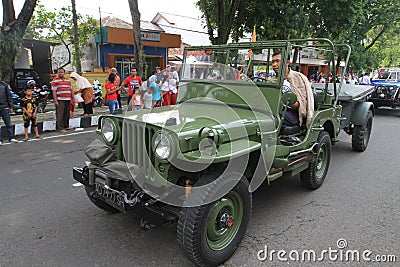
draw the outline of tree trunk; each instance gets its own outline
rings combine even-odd
[[[77,73],[81,75],[82,74],[81,63],[81,56],[79,42],[78,28],[77,17],[76,9],[75,4],[75,0],[71,0],[72,8],[73,19],[74,31],[74,44],[75,54],[74,58],[76,70]]]
[[[1,60],[0,69],[0,80],[10,82],[11,74],[14,68],[14,64],[17,53],[19,52],[21,48],[22,40],[23,36],[34,10],[37,0],[25,0],[25,2],[18,17],[19,18],[15,18],[15,12],[13,2],[13,0],[2,0],[3,8],[3,22],[0,28],[0,56]]]
[[[136,65],[139,77],[144,75],[144,70],[145,56],[143,52],[143,48],[141,39],[140,24],[140,19],[141,15],[138,8],[138,0],[128,0],[129,3],[133,26],[134,44],[134,53]]]
[[[243,0],[201,0],[196,3],[200,6],[206,20],[207,30],[211,43],[215,45],[225,44],[228,42],[230,35],[232,31],[232,27],[234,20],[237,15],[238,9],[243,4]],[[213,20],[215,25],[217,36],[214,36]],[[213,8],[209,8],[211,4]]]

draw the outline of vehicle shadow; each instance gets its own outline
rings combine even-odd
[[[381,107],[379,108],[375,108],[375,116],[387,116],[396,117],[400,117],[400,111],[399,109],[395,109],[389,108]]]

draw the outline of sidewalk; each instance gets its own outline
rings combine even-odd
[[[96,107],[93,108],[94,114],[89,117],[80,117],[80,114],[83,114],[83,109],[78,107],[78,105],[76,105],[74,114],[74,118],[71,118],[69,122],[70,128],[86,128],[90,127],[97,126],[99,116],[103,114],[109,114],[109,110],[108,106]],[[44,113],[37,113],[37,120],[39,133],[56,130],[55,109],[53,102],[51,100],[46,107]],[[23,120],[22,115],[11,115],[11,120],[14,130],[15,136],[24,135],[24,131]],[[0,120],[1,131],[3,139],[6,139],[7,135],[6,129],[2,120]],[[29,132],[34,133],[32,128],[30,126]]]

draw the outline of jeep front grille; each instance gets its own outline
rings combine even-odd
[[[154,155],[152,148],[152,139],[155,133],[155,129],[146,126],[146,124],[134,121],[124,120],[123,124],[122,135],[122,145],[124,157],[126,162],[137,165],[143,172],[147,178],[154,178],[154,168],[150,168],[153,166],[155,160]]]

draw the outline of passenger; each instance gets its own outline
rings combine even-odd
[[[216,78],[214,79],[223,79],[222,75],[220,71],[220,65],[218,63],[214,62],[213,66],[213,70],[211,76],[214,77]]]
[[[288,109],[283,122],[283,125],[292,126],[302,126],[304,118],[306,121],[306,127],[310,127],[309,126],[314,113],[314,98],[311,86],[306,76],[299,72],[289,69],[290,60],[287,60],[285,65],[286,69],[284,82],[282,92],[292,91],[296,94],[298,101],[289,108]],[[272,59],[272,67],[275,72],[278,75],[282,57],[281,51],[278,51],[273,54]]]
[[[266,81],[264,77],[263,78],[263,73],[261,72],[259,72],[257,77],[252,80],[255,82],[264,82]]]

